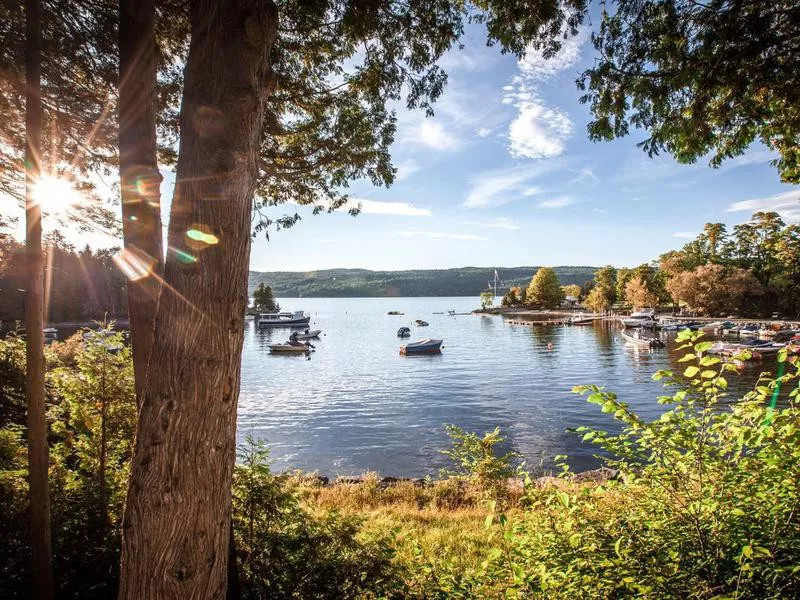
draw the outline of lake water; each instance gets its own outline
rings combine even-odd
[[[280,299],[283,310],[304,310],[312,315],[312,327],[324,331],[311,357],[271,355],[267,345],[288,339],[289,330],[259,329],[249,320],[246,325],[238,425],[239,440],[248,435],[265,441],[272,449],[275,470],[299,468],[331,475],[356,474],[372,469],[391,476],[419,476],[436,473],[448,463],[439,451],[448,445],[443,424],[454,424],[479,433],[500,426],[514,450],[526,457],[528,467],[551,466],[554,455],[567,454],[574,471],[597,467],[596,449],[567,430],[582,425],[613,426],[611,419],[570,390],[577,384],[595,383],[606,386],[645,417],[654,417],[664,410],[655,400],[663,388],[650,378],[659,368],[678,367],[671,339],[668,350],[648,350],[625,344],[615,323],[599,323],[586,327],[530,327],[507,324],[502,316],[433,314],[449,311],[468,312],[478,304],[477,298]],[[426,337],[445,339],[441,356],[401,357],[396,330],[402,326],[412,327],[411,341]],[[415,318],[430,322],[430,327],[414,327]],[[402,310],[405,316],[388,316],[390,310]],[[751,372],[738,386],[752,383]]]

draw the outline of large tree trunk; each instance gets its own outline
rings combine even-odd
[[[124,251],[123,258],[128,268],[127,294],[137,402],[141,404],[147,366],[153,342],[153,331],[163,263],[163,249],[160,204],[160,185],[162,178],[158,169],[156,143],[156,79],[157,75],[156,46],[154,34],[155,16],[154,0],[120,0],[119,11],[120,82],[119,97],[119,143]]]
[[[54,591],[51,548],[50,506],[48,480],[49,458],[45,401],[45,367],[43,329],[44,323],[43,266],[41,209],[33,193],[41,172],[41,16],[39,0],[26,0],[26,50],[25,54],[26,86],[26,228],[27,277],[25,314],[26,328],[26,384],[30,511],[30,533],[32,557],[32,594],[35,599],[51,599]]]
[[[186,67],[181,118],[181,142],[169,229],[169,248],[155,324],[155,335],[140,413],[123,529],[120,599],[223,598],[226,591],[232,472],[235,460],[236,415],[247,290],[251,216],[265,103],[271,84],[269,53],[277,31],[277,10],[271,0],[194,0],[191,4],[191,45]]]

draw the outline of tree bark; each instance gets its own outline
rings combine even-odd
[[[277,31],[277,10],[272,0],[192,0],[190,9],[191,44],[186,66],[181,117],[181,140],[169,230],[169,249],[155,323],[155,336],[143,393],[123,527],[120,599],[223,598],[226,593],[232,473],[235,460],[236,416],[247,291],[251,215],[266,98],[272,85],[269,56]]]
[[[26,189],[25,193],[26,221],[27,281],[25,314],[26,320],[26,387],[30,509],[30,534],[32,557],[32,596],[36,599],[51,600],[54,592],[51,546],[50,506],[48,480],[49,456],[45,400],[45,388],[43,271],[41,208],[34,196],[34,188],[41,174],[41,12],[39,0],[26,0],[26,42],[25,61],[26,83]]]
[[[158,168],[156,143],[157,83],[157,52],[154,34],[155,18],[154,0],[120,0],[119,9],[120,86],[119,91],[119,147],[124,251],[122,259],[126,264],[128,277],[127,288],[129,317],[137,401],[140,406],[146,374],[147,365],[153,344],[154,324],[163,264],[163,249],[160,204],[160,185],[162,178]]]

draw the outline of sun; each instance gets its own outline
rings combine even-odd
[[[82,202],[83,199],[79,191],[75,189],[68,180],[50,176],[44,176],[36,183],[33,194],[34,200],[38,203],[42,210],[47,213],[61,213],[67,211],[69,208]]]

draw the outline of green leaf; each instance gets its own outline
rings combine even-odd
[[[721,359],[715,356],[704,356],[699,363],[702,366],[711,366],[720,363]]]
[[[686,368],[686,369],[683,373],[684,376],[688,378],[694,377],[700,370],[698,367],[694,366],[690,366]]]

